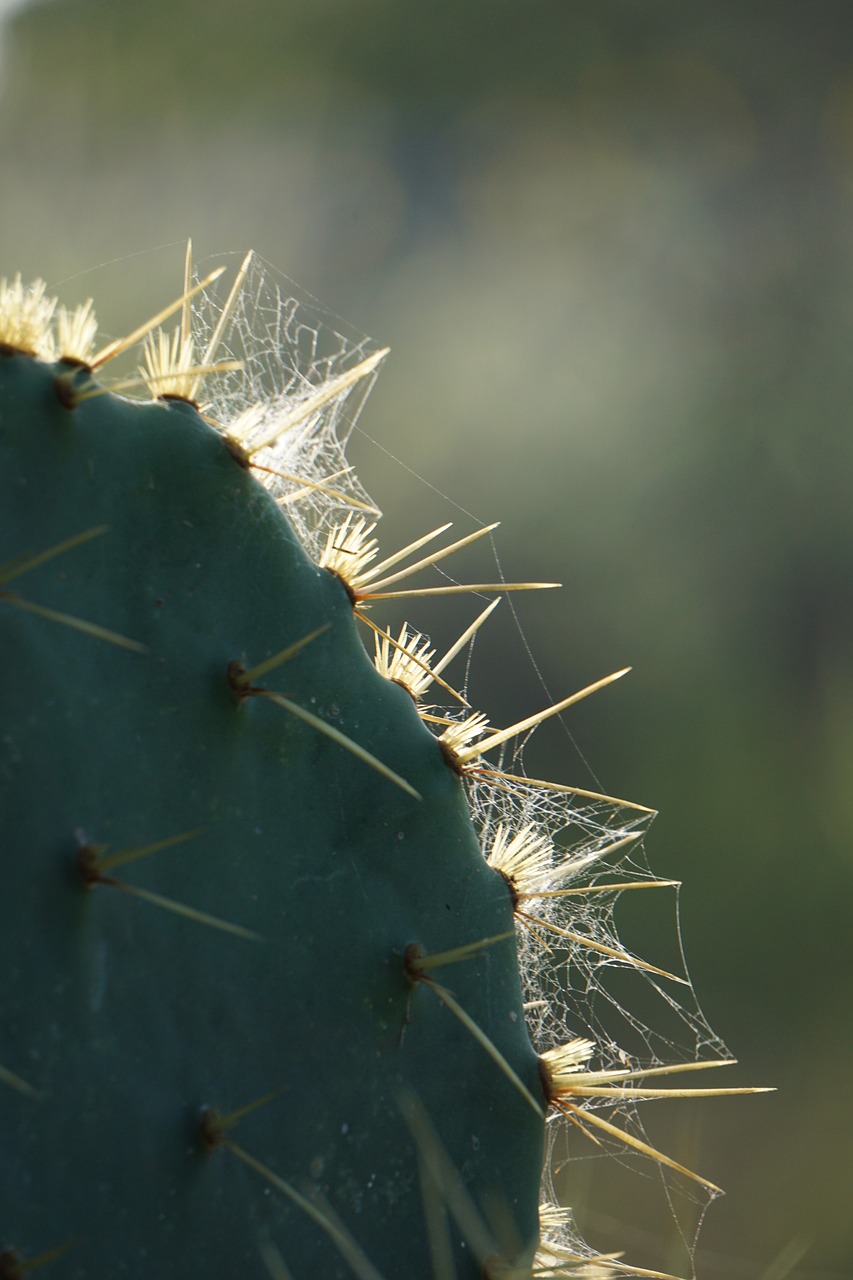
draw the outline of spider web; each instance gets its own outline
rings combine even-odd
[[[372,372],[292,427],[286,424],[324,387],[378,351],[377,344],[352,330],[310,296],[296,292],[296,287],[253,254],[239,293],[231,302],[215,359],[236,361],[239,366],[207,382],[209,416],[239,438],[251,455],[259,480],[281,501],[307,550],[316,560],[329,532],[358,502],[379,513],[346,460],[346,446],[377,373]],[[228,285],[233,273],[228,273],[193,300],[193,329],[198,349],[204,351],[228,300]],[[271,443],[257,449],[256,442],[269,439]]]

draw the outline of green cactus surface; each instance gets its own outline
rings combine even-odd
[[[623,1132],[594,1113],[595,1098],[645,1073],[571,1028],[549,1024],[520,961],[550,927],[564,953],[684,982],[626,954],[608,933],[577,932],[573,916],[553,918],[573,876],[635,838],[649,811],[579,791],[625,817],[613,841],[605,823],[567,860],[531,818],[531,782],[495,771],[487,782],[479,756],[541,718],[487,737],[484,716],[426,708],[420,696],[433,678],[424,636],[383,634],[374,663],[362,639],[370,609],[402,575],[394,555],[374,569],[370,521],[356,490],[338,494],[341,452],[310,433],[380,357],[303,385],[292,380],[277,410],[313,480],[287,473],[284,498],[259,466],[272,439],[261,406],[223,418],[198,399],[205,378],[251,376],[251,355],[217,362],[215,347],[237,296],[235,288],[195,356],[190,321],[190,262],[179,330],[147,340],[147,400],[106,389],[100,370],[123,344],[95,352],[91,308],[57,313],[41,286],[0,288],[0,1129],[0,1280],[36,1273],[67,1280],[265,1280],[474,1280],[592,1274],[559,1212],[541,1204],[546,1118],[562,1112],[599,1142]],[[511,793],[504,819],[471,821],[472,795]],[[312,520],[325,502],[341,508],[309,541],[291,498],[306,498]],[[623,1141],[677,1170],[675,1162],[625,1134]]]

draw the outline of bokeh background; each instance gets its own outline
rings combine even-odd
[[[841,0],[629,4],[612,0],[61,0],[7,4],[0,70],[0,274],[42,275],[70,303],[94,293],[107,331],[126,330],[178,292],[185,237],[202,257],[251,247],[348,321],[393,349],[353,444],[363,479],[385,508],[384,546],[452,518],[461,532],[501,518],[496,544],[505,576],[561,580],[565,590],[520,598],[478,646],[472,694],[499,725],[630,661],[632,676],[542,730],[528,750],[530,772],[595,785],[658,807],[647,850],[658,874],[683,880],[680,923],[691,972],[708,1018],[741,1060],[728,1084],[776,1083],[780,1092],[760,1098],[654,1105],[650,1136],[728,1190],[707,1214],[694,1257],[705,1280],[842,1280],[853,1275],[853,971],[851,937],[853,894],[853,431],[853,7]],[[649,1267],[691,1268],[655,1177],[595,1158],[572,1165],[572,1196],[586,1238]],[[452,639],[458,619],[449,601],[427,624],[437,640]]]

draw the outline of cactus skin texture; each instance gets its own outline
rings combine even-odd
[[[308,558],[281,508],[190,402],[81,395],[94,384],[87,368],[33,357],[7,344],[0,356],[0,802],[3,880],[0,909],[0,1276],[44,1275],[209,1280],[292,1274],[299,1280],[360,1276],[432,1280],[434,1270],[424,1208],[425,1154],[413,1107],[500,1244],[492,1258],[448,1216],[447,1237],[457,1278],[528,1274],[538,1235],[537,1213],[546,1099],[523,1013],[508,885],[484,860],[457,777],[405,689],[379,675],[366,654],[343,582]],[[510,1076],[412,966],[413,947],[434,954],[480,940],[488,943],[439,976],[518,1079]],[[239,673],[312,636],[256,683],[337,729],[405,780],[417,797],[287,706],[248,692]]]

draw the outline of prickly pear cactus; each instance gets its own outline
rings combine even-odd
[[[592,854],[562,855],[533,816],[531,781],[483,765],[484,755],[533,725],[538,716],[499,734],[460,700],[457,711],[424,704],[425,691],[453,700],[439,672],[471,638],[479,620],[438,665],[421,633],[379,631],[374,662],[361,639],[376,607],[402,582],[401,555],[378,560],[369,505],[342,468],[340,430],[383,352],[259,394],[251,350],[223,359],[219,348],[236,318],[246,268],[211,319],[212,278],[193,285],[190,263],[177,329],[147,335],[141,397],[105,389],[107,363],[144,335],[97,350],[91,307],[59,312],[40,286],[3,283],[0,295],[0,793],[3,887],[0,897],[0,1275],[195,1280],[276,1277],[444,1278],[579,1274],[586,1254],[561,1242],[561,1212],[540,1208],[546,1114],[565,1113],[599,1140],[621,1132],[590,1109],[593,1098],[645,1072],[592,1066],[594,1040],[546,1024],[527,955],[550,928],[553,944],[611,964],[640,965],[622,949],[555,915]],[[596,855],[634,840],[646,811],[560,788],[559,801],[608,803],[622,824],[598,839]],[[498,823],[482,797],[511,796]],[[537,584],[477,584],[482,592]],[[445,552],[415,558],[413,573]],[[219,404],[202,398],[219,379]],[[234,399],[243,378],[250,404]]]

